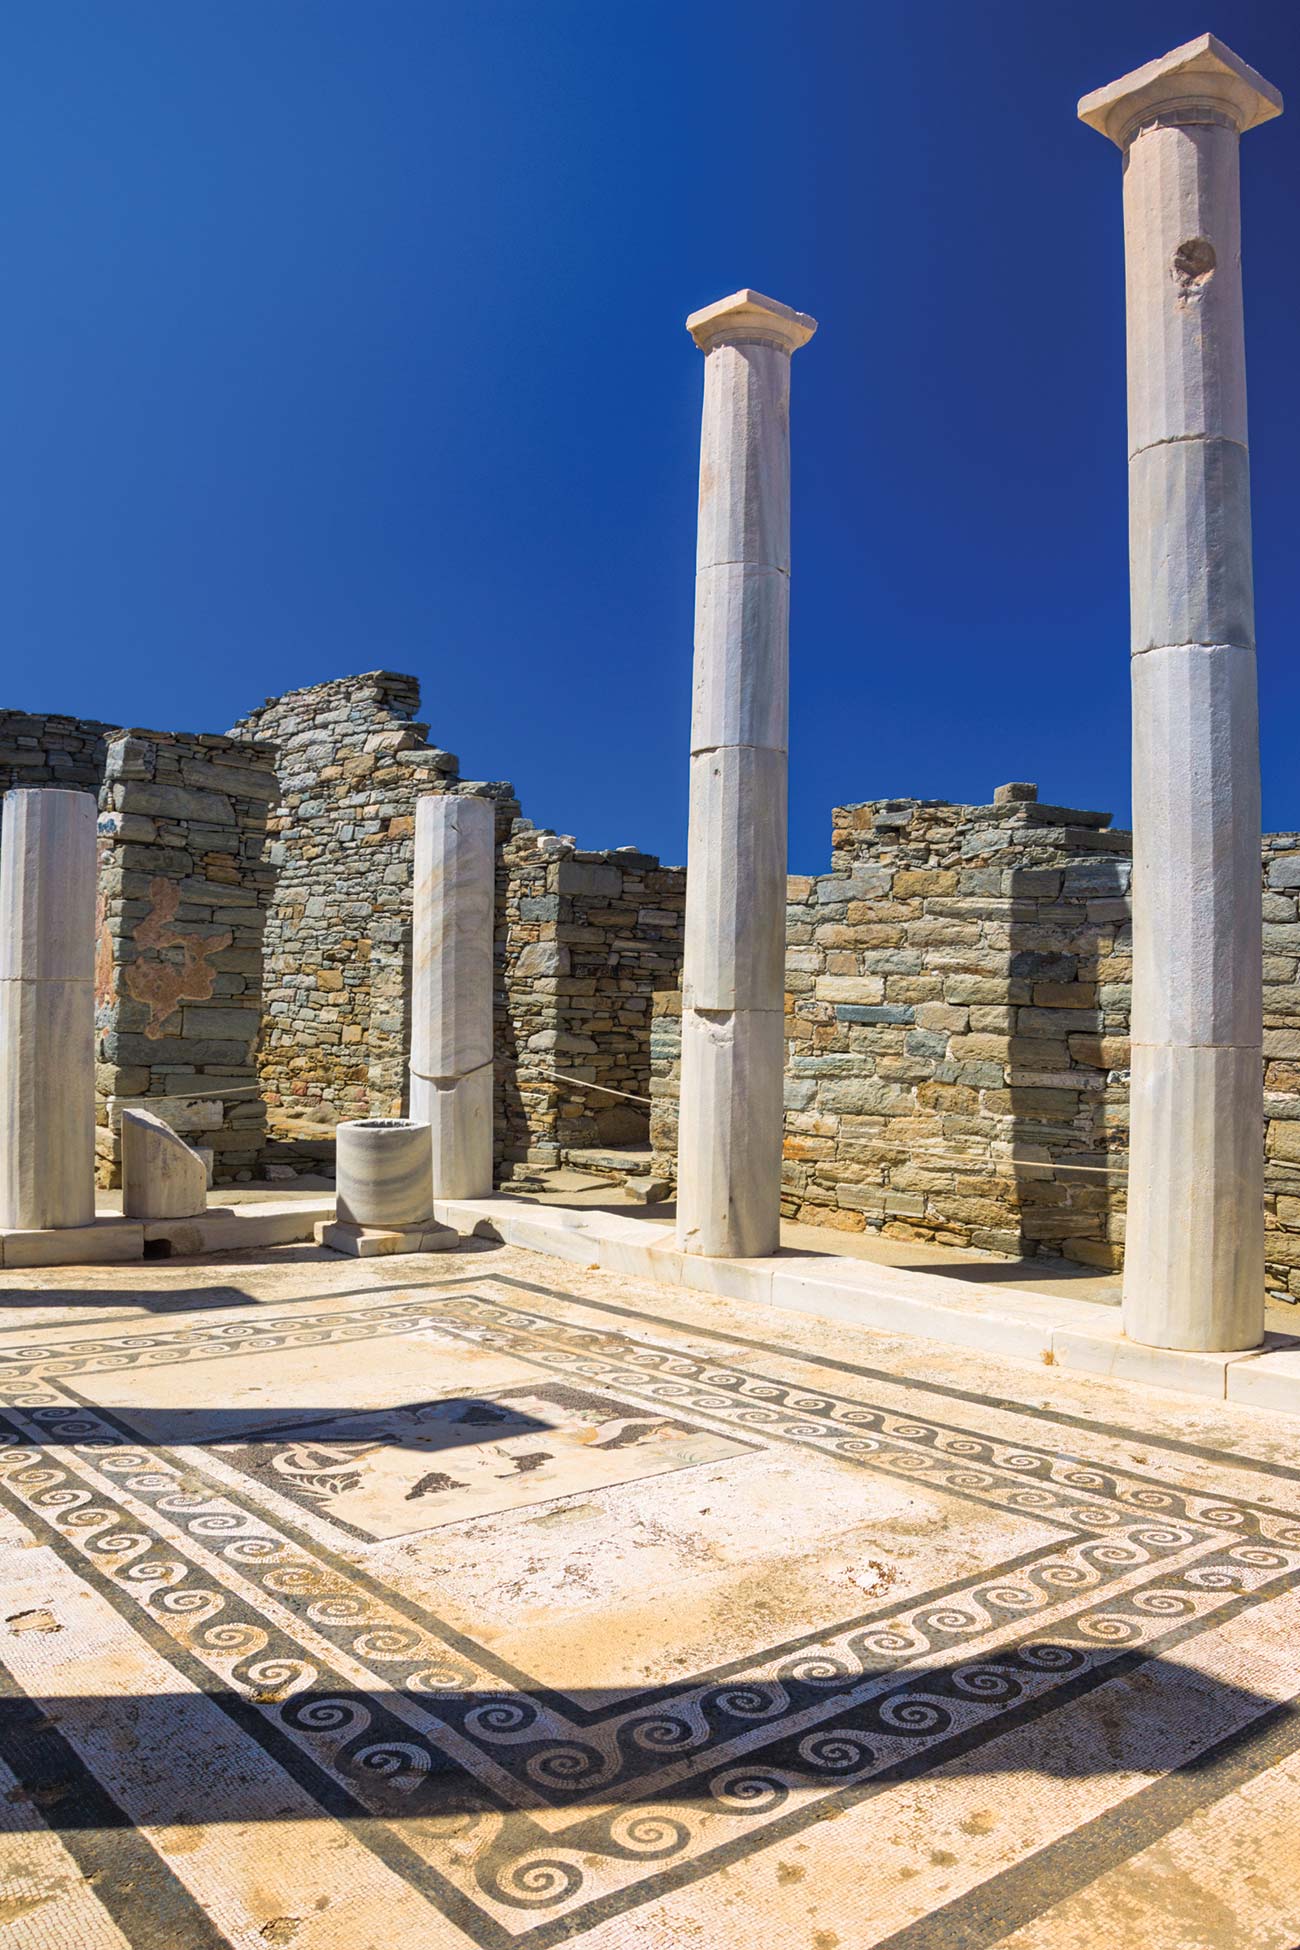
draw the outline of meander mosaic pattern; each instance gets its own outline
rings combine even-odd
[[[1292,1509],[1184,1488],[961,1425],[771,1379],[729,1359],[554,1318],[499,1279],[356,1308],[101,1336],[0,1351],[0,1498],[36,1535],[58,1547],[179,1672],[253,1727],[266,1752],[442,1910],[477,1945],[554,1942],[798,1830],[824,1811],[926,1771],[1099,1684],[1118,1669],[1290,1587],[1300,1576],[1300,1519]],[[474,1643],[355,1558],[343,1564],[328,1545],[368,1534],[337,1507],[366,1453],[390,1448],[356,1412],[241,1437],[237,1411],[212,1444],[141,1446],[129,1416],[85,1400],[97,1375],[419,1332],[527,1362],[538,1382],[469,1404],[470,1429],[488,1429],[486,1452],[466,1435],[421,1456],[419,1430],[456,1421],[466,1403],[379,1413],[384,1430],[416,1438],[403,1481],[436,1471],[454,1479],[472,1451],[502,1476],[568,1426],[605,1467],[678,1468],[778,1444],[928,1487],[960,1502],[1031,1518],[1042,1534],[1034,1548],[901,1605],[888,1602],[743,1660],[601,1704],[550,1690]],[[457,1521],[454,1503],[420,1521]]]

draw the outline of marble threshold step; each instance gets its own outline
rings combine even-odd
[[[334,1218],[335,1202],[333,1194],[316,1198],[260,1199],[209,1207],[204,1213],[185,1218],[150,1221],[126,1218],[111,1210],[101,1211],[90,1226],[35,1230],[0,1230],[0,1266],[7,1270],[69,1265],[124,1263],[151,1257],[187,1257],[233,1250],[250,1250],[311,1240],[316,1224]]]
[[[565,1260],[665,1284],[845,1321],[884,1333],[903,1334],[1133,1382],[1300,1416],[1300,1337],[1269,1333],[1260,1349],[1240,1353],[1199,1353],[1148,1347],[1125,1338],[1117,1312],[1088,1301],[1005,1287],[993,1295],[958,1278],[853,1258],[785,1250],[770,1258],[718,1261],[677,1252],[672,1225],[591,1208],[571,1208],[496,1195],[484,1199],[435,1201],[435,1217],[458,1230]]]

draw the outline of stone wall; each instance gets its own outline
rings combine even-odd
[[[218,1181],[327,1160],[338,1117],[399,1112],[405,1102],[414,802],[425,791],[485,792],[497,800],[496,1149],[501,1172],[556,1163],[569,1148],[643,1142],[648,1134],[663,1176],[675,1153],[684,872],[628,847],[593,853],[520,817],[512,787],[461,782],[457,759],[428,741],[414,678],[378,671],[270,699],[226,737],[131,731],[57,714],[0,712],[0,784],[67,785],[97,793],[101,809],[98,1116],[101,1178],[116,1178],[119,1108],[142,1097],[215,1154]],[[830,873],[789,880],[785,1212],[804,1221],[1015,1252],[1058,1254],[1105,1269],[1122,1260],[1127,1129],[1129,835],[1111,831],[1107,815],[1039,805],[1031,788],[1007,787],[990,806],[880,800],[835,810]],[[1270,1285],[1300,1299],[1300,834],[1274,834],[1264,840],[1266,1175]]]
[[[265,1026],[257,1060],[271,1131],[284,1139],[356,1116],[401,1114],[406,1088],[406,1034],[410,979],[410,913],[415,799],[422,793],[452,789],[459,783],[456,757],[427,744],[428,726],[415,722],[420,690],[412,677],[380,670],[272,698],[234,727],[234,736],[265,741],[275,750],[280,790],[269,821],[276,886],[266,934]]]
[[[1010,787],[990,806],[881,800],[834,811],[832,872],[789,880],[784,1213],[805,1222],[1015,1253],[1056,1254],[1107,1270],[1122,1262],[1128,1127],[1129,908],[1130,834],[1110,831],[1108,815],[1037,804],[1030,787]],[[1300,1298],[1300,835],[1272,835],[1264,847],[1268,1259],[1271,1287]],[[672,1165],[679,1075],[679,998],[670,991],[654,998],[651,1139],[661,1174]]]
[[[1010,799],[984,808],[894,801],[836,809],[831,873],[791,882],[788,939],[786,1191],[793,1217],[853,1229],[873,1225],[1003,1252],[1051,1251],[1109,1268],[1122,1256],[1122,1196],[1114,1164],[1127,1143],[1127,1026],[1130,989],[1129,835],[1110,832],[1107,816]]]
[[[271,749],[223,737],[133,730],[108,733],[100,798],[99,935],[96,973],[99,1182],[119,1183],[121,1108],[144,1101],[195,1142],[212,1146],[217,1183],[253,1177],[264,1137],[264,1118],[253,1057],[261,1022],[263,934],[275,875],[267,857],[267,812],[277,790]]]
[[[1266,835],[1264,850],[1264,1022],[1263,1038],[1266,1135],[1266,1256],[1271,1284],[1300,1300],[1300,912],[1300,833]]]
[[[506,1163],[557,1164],[564,1148],[646,1143],[649,1126],[651,996],[655,989],[680,980],[686,872],[632,848],[580,852],[571,838],[533,830],[520,821],[504,855],[506,909],[502,960],[505,1002],[505,1044],[498,1042],[499,1122],[504,1125]]]
[[[49,785],[84,790],[98,795],[103,778],[107,740],[116,728],[97,721],[77,719],[57,714],[35,714],[12,710],[0,710],[0,791],[18,787]]]
[[[56,714],[0,712],[0,784],[66,785],[98,794],[101,810],[98,1117],[101,1178],[116,1178],[119,1108],[142,1098],[215,1153],[218,1181],[328,1161],[338,1117],[399,1112],[406,1100],[414,801],[426,791],[485,792],[497,801],[496,1146],[500,1172],[556,1163],[570,1148],[640,1143],[649,1135],[659,1175],[671,1175],[676,1136],[684,872],[628,847],[593,853],[520,817],[511,786],[462,782],[456,758],[428,741],[414,678],[378,671],[270,699],[226,737],[131,731]],[[1122,1259],[1127,1133],[1130,839],[1101,814],[1040,805],[1031,787],[1004,787],[990,806],[880,800],[835,810],[830,873],[789,879],[785,1214],[813,1223],[1117,1266]],[[1273,834],[1264,841],[1266,1177],[1270,1285],[1300,1299],[1300,834]]]
[[[684,875],[631,848],[583,854],[573,841],[523,820],[511,785],[463,782],[454,755],[428,743],[414,678],[375,671],[271,699],[236,726],[234,736],[267,740],[276,752],[281,791],[270,820],[277,883],[267,929],[265,1019],[258,1063],[272,1137],[265,1156],[274,1168],[326,1160],[331,1127],[342,1117],[399,1114],[407,1100],[410,993],[410,910],[415,800],[432,790],[482,793],[496,800],[498,846],[495,1019],[497,1160],[500,1166],[557,1162],[561,1145],[644,1139],[646,1107],[577,1089],[576,1079],[643,1096],[648,1089],[650,990],[679,978]],[[568,1073],[575,1081],[557,1083],[547,1071]]]

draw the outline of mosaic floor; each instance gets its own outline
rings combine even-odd
[[[26,1950],[144,1950],[624,1947],[945,1950],[1300,1944],[1300,1464],[1285,1426],[1220,1405],[1166,1398],[649,1286],[503,1249],[361,1264],[300,1250],[233,1267],[226,1261],[53,1276],[0,1297],[0,1942]]]

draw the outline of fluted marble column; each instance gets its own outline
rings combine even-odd
[[[486,1196],[493,1188],[493,941],[495,865],[495,804],[488,798],[442,793],[419,798],[416,812],[413,929],[412,1031],[410,1117],[432,1127],[433,1196],[442,1199]]]
[[[94,975],[96,892],[96,799],[87,793],[51,788],[11,790],[4,795],[0,848],[0,1228],[33,1229],[87,1226],[94,1222]]]
[[[778,1244],[783,1108],[783,1030],[788,688],[789,516],[789,375],[791,354],[816,331],[815,321],[753,291],[743,290],[689,317],[686,326],[706,356],[701,451],[677,1195],[677,1244],[687,1253],[732,1257],[771,1254]]]
[[[1211,35],[1204,35],[1082,100],[1079,115],[1123,150],[1127,304],[1134,817],[1134,958],[1131,1137],[1123,1327],[1135,1341],[1179,1349],[1233,1350],[1260,1343],[1264,1316],[1260,794],[1240,251],[1238,152],[1240,134],[1281,111],[1278,92]]]

